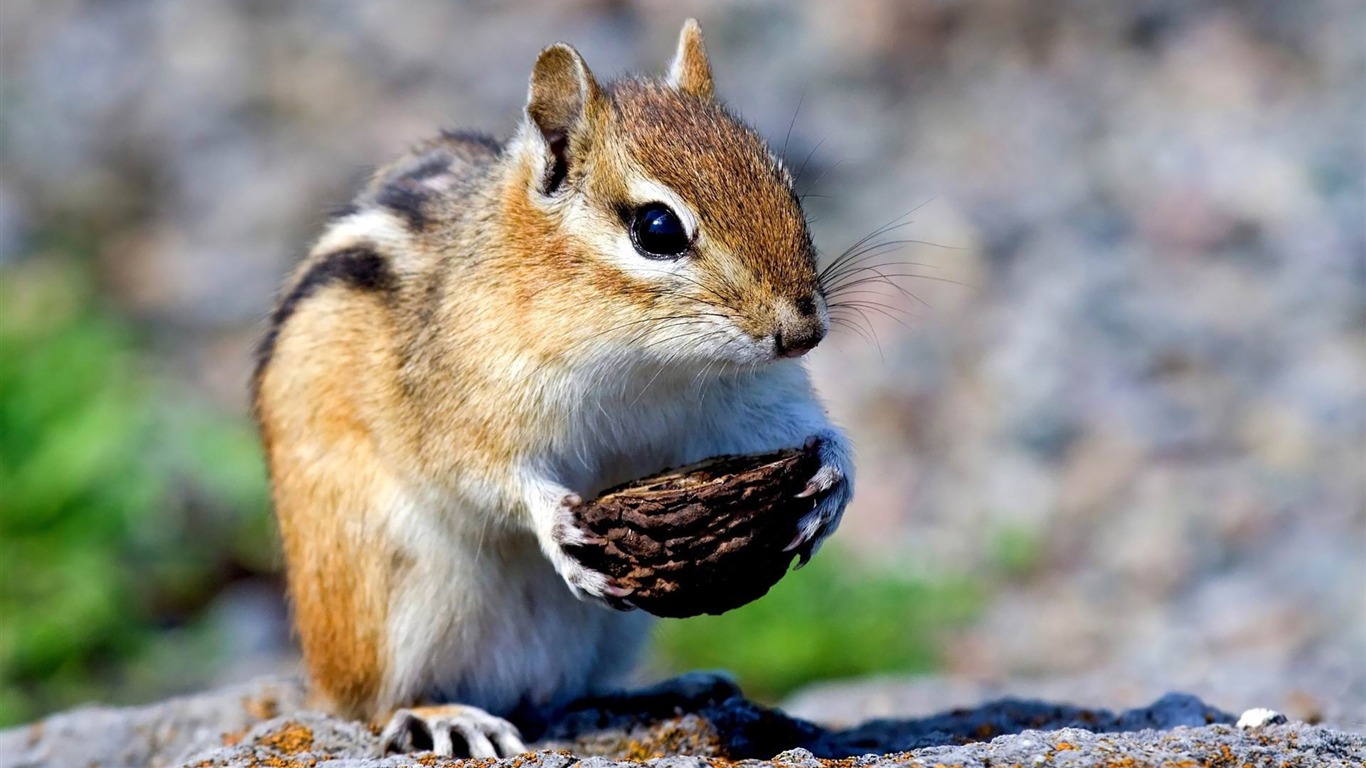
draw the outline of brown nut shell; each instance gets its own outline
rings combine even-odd
[[[600,540],[568,551],[584,565],[614,577],[619,585],[632,589],[628,602],[656,616],[677,617],[722,613],[762,597],[785,574],[798,551],[782,551],[795,537],[797,522],[815,506],[813,498],[797,498],[820,466],[816,445],[759,455],[718,457],[613,488],[574,509],[578,524]]]

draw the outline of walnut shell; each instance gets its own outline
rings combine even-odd
[[[814,498],[797,498],[820,467],[816,446],[759,455],[718,457],[613,488],[574,509],[578,524],[601,540],[569,551],[586,566],[612,576],[623,586],[633,589],[628,602],[656,616],[677,617],[722,613],[762,597],[785,574],[798,551],[782,551],[795,537],[797,522],[814,507]]]

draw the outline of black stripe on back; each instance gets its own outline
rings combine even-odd
[[[386,183],[379,191],[376,197],[376,202],[390,211],[403,217],[412,231],[420,232],[425,229],[427,222],[427,215],[424,209],[428,196],[415,180],[404,177]]]
[[[423,182],[450,171],[452,163],[456,162],[455,156],[446,148],[435,148],[420,156],[407,160],[405,166],[393,170],[374,195],[374,201],[391,212],[403,217],[411,230],[420,232],[424,230],[428,222],[428,213],[425,207],[431,198],[439,194]]]
[[[261,375],[271,359],[281,330],[302,302],[320,290],[334,283],[340,283],[353,290],[389,294],[396,290],[396,279],[388,264],[378,253],[367,247],[354,247],[333,252],[317,260],[279,302],[270,318],[269,327],[257,346],[255,357],[255,368],[252,382],[253,390],[259,387]]]
[[[455,159],[449,152],[442,150],[435,150],[424,156],[417,165],[405,171],[399,178],[405,180],[409,180],[417,182],[423,181],[449,171],[451,164]]]
[[[495,138],[488,134],[482,132],[456,129],[442,129],[441,136],[449,142],[474,144],[479,145],[496,154],[502,152],[502,146]]]

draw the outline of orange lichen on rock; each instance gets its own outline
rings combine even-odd
[[[311,750],[314,744],[314,735],[311,729],[296,722],[291,721],[286,723],[279,729],[266,734],[256,741],[259,745],[286,755],[294,755]]]

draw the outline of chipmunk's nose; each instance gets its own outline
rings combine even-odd
[[[827,328],[815,301],[810,298],[804,298],[793,302],[793,311],[782,313],[774,337],[775,354],[780,357],[799,357],[817,346],[826,334]]]

